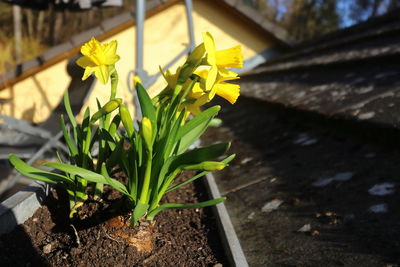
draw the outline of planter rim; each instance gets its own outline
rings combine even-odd
[[[10,232],[18,225],[24,223],[27,219],[31,217],[36,210],[43,202],[46,196],[45,190],[46,184],[42,182],[35,181],[21,190],[11,196],[2,202],[0,204],[0,235],[6,233]]]
[[[218,225],[219,231],[221,236],[224,247],[226,253],[231,266],[244,267],[249,267],[245,256],[234,228],[229,215],[225,206],[224,202],[222,202],[212,207],[215,212],[213,212],[217,215]],[[214,175],[211,172],[206,175],[205,183],[209,192],[209,194],[213,199],[222,197],[215,181]]]

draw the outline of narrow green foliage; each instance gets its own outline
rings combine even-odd
[[[95,76],[105,83],[109,80],[111,84],[110,99],[103,105],[97,100],[98,109],[92,112],[87,108],[80,124],[75,120],[67,91],[64,96],[64,102],[67,118],[61,115],[60,124],[69,153],[68,163],[62,162],[59,156],[59,162],[45,162],[45,166],[58,170],[61,174],[41,170],[28,165],[14,155],[9,156],[10,161],[20,173],[30,178],[53,184],[59,184],[64,187],[70,198],[70,217],[74,216],[78,209],[88,197],[96,199],[101,197],[104,185],[108,185],[123,195],[124,206],[131,208],[131,225],[134,226],[140,220],[153,220],[158,213],[166,209],[189,208],[199,208],[217,204],[226,199],[222,198],[191,204],[173,203],[159,204],[164,195],[202,177],[210,171],[223,170],[235,156],[233,155],[219,160],[229,149],[231,143],[227,142],[201,147],[192,146],[210,126],[217,126],[221,124],[215,117],[222,107],[212,106],[202,112],[200,107],[210,101],[215,95],[219,95],[234,103],[239,94],[239,88],[232,84],[228,85],[225,81],[237,79],[237,74],[223,66],[239,67],[243,64],[240,47],[235,47],[219,54],[216,50],[213,38],[210,33],[203,33],[204,42],[194,49],[183,65],[173,74],[169,71],[162,74],[169,84],[153,100],[139,80],[135,78],[136,93],[142,118],[134,118],[121,98],[116,98],[118,83],[118,75],[114,63],[118,57],[115,50],[105,52],[98,47],[116,48],[116,42],[102,46],[95,40],[90,41],[95,48],[95,54],[78,59],[77,63],[88,71],[96,69]],[[198,171],[193,177],[179,183],[174,180],[184,171]],[[126,176],[127,182],[123,183],[114,177],[121,172]],[[107,60],[96,60],[97,56]],[[105,62],[114,62],[108,66]],[[89,197],[86,192],[92,192]]]

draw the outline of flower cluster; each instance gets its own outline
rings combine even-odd
[[[243,68],[243,60],[241,46],[237,46],[223,50],[216,50],[214,39],[210,33],[206,32],[203,35],[203,43],[196,47],[192,54],[188,58],[183,67],[179,67],[173,75],[168,69],[164,75],[170,90],[176,87],[178,80],[184,83],[183,90],[188,86],[195,76],[198,78],[192,89],[187,93],[187,100],[184,105],[187,110],[195,115],[200,113],[200,107],[209,102],[217,95],[227,100],[232,104],[235,103],[240,94],[240,85],[225,82],[228,81],[239,79],[238,74],[227,68]],[[195,74],[190,76],[190,74]]]
[[[70,125],[68,127],[62,116],[60,120],[65,142],[69,149],[69,162],[48,162],[44,165],[56,169],[61,173],[48,172],[29,166],[14,155],[10,155],[10,161],[20,173],[33,179],[63,186],[70,195],[71,219],[88,198],[100,198],[105,184],[123,194],[126,203],[131,209],[130,215],[132,227],[141,219],[153,220],[154,216],[163,210],[174,208],[198,208],[216,204],[226,199],[220,198],[193,204],[172,203],[160,204],[162,197],[169,192],[178,188],[203,176],[208,172],[224,169],[236,155],[231,155],[222,160],[218,160],[229,150],[230,142],[225,142],[198,148],[188,149],[204,133],[220,110],[220,106],[212,106],[203,111],[199,108],[217,95],[234,104],[239,96],[239,85],[226,82],[240,78],[237,74],[227,68],[240,68],[243,64],[240,46],[218,51],[210,33],[203,33],[204,42],[195,48],[181,67],[173,74],[169,71],[163,74],[169,85],[156,97],[151,98],[139,80],[135,79],[135,86],[143,118],[133,119],[122,99],[115,98],[118,80],[115,64],[120,58],[116,53],[117,41],[101,44],[94,38],[81,47],[82,57],[77,60],[77,64],[85,69],[83,81],[93,74],[104,84],[111,80],[111,92],[109,101],[104,104],[98,103],[98,109],[91,117],[89,109],[86,110],[82,123],[78,124],[73,116],[67,91],[64,97],[64,104]],[[196,170],[197,174],[185,181],[179,183],[174,180],[180,173],[187,170]],[[123,183],[112,176],[117,170],[123,172],[127,178],[127,183]],[[94,144],[98,144],[98,155],[92,154]],[[194,116],[187,116],[190,112]]]

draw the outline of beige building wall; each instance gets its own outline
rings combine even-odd
[[[16,84],[12,87],[0,92],[0,98],[12,98],[11,102],[1,106],[0,112],[6,114],[38,123],[45,121],[55,107],[62,101],[62,97],[70,82],[70,78],[66,71],[67,60],[64,60]],[[196,0],[194,4],[194,12],[193,16],[197,43],[202,42],[201,34],[205,31],[210,31],[216,40],[217,49],[224,49],[238,44],[242,45],[244,58],[247,59],[274,45],[274,41],[264,34],[260,34],[234,15],[227,12],[210,0]],[[164,66],[183,50],[188,43],[185,9],[183,4],[176,4],[145,20],[144,49],[144,66],[149,75],[157,74],[159,66]],[[120,61],[116,63],[116,68],[119,74],[119,85],[117,96],[122,98],[133,113],[132,95],[129,90],[128,77],[130,71],[134,69],[135,59],[135,27],[133,26],[104,41],[118,40],[118,53],[121,57]],[[108,100],[110,92],[110,85],[103,85],[97,81],[94,88],[85,104],[91,108],[92,113],[97,109],[96,98],[103,104]],[[160,77],[149,90],[153,96],[165,86],[165,82]],[[183,57],[178,64],[172,68],[173,70],[184,61]]]

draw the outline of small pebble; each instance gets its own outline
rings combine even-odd
[[[386,213],[388,210],[387,204],[383,203],[381,204],[373,205],[369,207],[368,211],[374,213]]]
[[[395,192],[394,184],[392,183],[384,182],[386,183],[377,184],[372,187],[368,190],[368,193],[372,195],[382,196],[392,194]]]
[[[278,199],[274,199],[269,202],[265,203],[261,210],[263,212],[268,213],[272,211],[277,209],[283,202],[283,200]]]
[[[249,157],[245,158],[239,163],[243,165],[244,165],[249,162],[253,160],[253,158]]]
[[[370,119],[374,117],[375,116],[375,112],[366,112],[368,113],[363,113],[358,115],[358,118],[362,120]]]
[[[255,213],[256,212],[252,212],[246,217],[250,220],[254,219]]]
[[[309,224],[305,224],[305,225],[301,227],[301,228],[296,231],[300,232],[304,232],[302,233],[306,232],[310,232],[311,230],[311,225]]]
[[[336,174],[332,177],[322,178],[314,182],[312,185],[316,187],[323,187],[333,182],[342,182],[350,180],[353,176],[353,173],[351,172],[342,172]]]
[[[315,236],[319,235],[319,231],[315,230],[311,232],[311,236]]]
[[[44,246],[43,249],[43,253],[46,254],[50,253],[52,249],[52,245],[50,244],[48,244]]]

